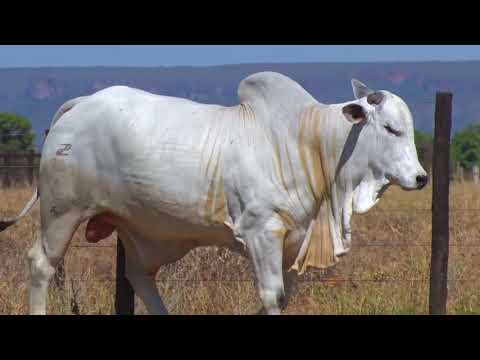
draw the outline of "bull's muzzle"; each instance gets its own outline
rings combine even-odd
[[[416,177],[417,187],[418,190],[423,189],[428,183],[429,178],[428,177],[427,175],[420,175]]]

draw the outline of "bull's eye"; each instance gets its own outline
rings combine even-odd
[[[387,125],[384,126],[387,131],[388,132],[393,135],[397,136],[398,138],[401,134],[401,132],[392,128],[391,126]]]

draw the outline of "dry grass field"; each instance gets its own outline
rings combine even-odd
[[[365,216],[354,215],[353,238],[353,250],[334,268],[327,271],[311,271],[300,278],[285,314],[426,314],[428,310],[429,268],[431,232],[431,187],[419,192],[405,192],[397,188],[391,188],[377,206]],[[251,267],[248,261],[227,251],[203,247],[192,252],[178,263],[162,269],[158,277],[158,287],[171,314],[250,314],[256,312],[260,305],[254,286]],[[83,225],[77,232],[66,256],[66,285],[63,291],[51,288],[48,312],[58,314],[113,314],[114,298],[115,254],[115,238],[108,239],[93,247],[86,247]],[[468,183],[451,185],[451,243],[449,277],[449,297],[448,310],[450,314],[467,314],[480,313],[480,212],[465,209],[480,209],[480,187]],[[24,314],[28,312],[28,276],[26,254],[38,228],[38,204],[35,209],[21,222],[0,234],[0,314]],[[31,189],[24,187],[0,191],[0,218],[9,217],[17,213],[30,197]],[[143,304],[137,298],[136,313],[145,314]]]

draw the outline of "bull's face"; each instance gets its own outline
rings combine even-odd
[[[384,178],[386,183],[396,184],[407,190],[421,189],[427,184],[428,180],[426,172],[422,167],[419,162],[414,141],[414,129],[412,115],[404,101],[397,96],[387,91],[380,91],[376,92],[369,89],[363,84],[353,79],[352,84],[357,101],[345,106],[343,112],[347,119],[354,123],[364,125],[365,136],[362,148],[368,153],[368,166],[375,176]]]

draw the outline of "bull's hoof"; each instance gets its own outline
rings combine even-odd
[[[269,315],[265,308],[262,306],[257,312],[252,315]],[[278,313],[272,314],[273,315],[281,315],[281,311],[279,309]]]

